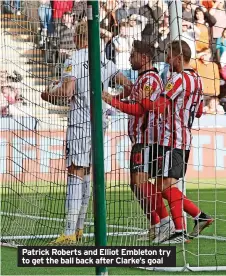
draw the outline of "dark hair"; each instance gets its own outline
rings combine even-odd
[[[226,28],[224,28],[222,32],[222,35],[220,36],[224,36],[223,35],[226,30]]]
[[[150,57],[150,59],[153,59],[155,55],[155,49],[154,45],[149,43],[137,40],[134,40],[133,45],[134,50],[139,53],[143,54]]]
[[[202,12],[204,16],[204,20],[206,20],[205,14],[203,10],[201,9],[203,8],[197,7],[195,10],[194,15],[194,19],[197,20],[197,14],[198,12]]]
[[[173,55],[177,56],[181,54],[182,54],[183,58],[184,61],[186,62],[190,62],[191,56],[191,50],[189,46],[185,41],[181,40],[182,41],[174,41],[169,45],[169,49],[172,51]]]

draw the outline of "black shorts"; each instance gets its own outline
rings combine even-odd
[[[150,177],[162,177],[173,178],[178,179],[184,177],[186,173],[190,150],[174,149],[170,147],[155,144],[151,146],[149,146],[149,171]]]
[[[131,151],[130,162],[130,171],[131,173],[142,172],[148,172],[149,162],[149,146],[141,143],[137,143],[139,144],[134,144]]]

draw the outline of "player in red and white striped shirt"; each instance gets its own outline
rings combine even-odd
[[[171,106],[168,108],[166,117],[161,134],[160,145],[169,146],[174,148],[186,150],[190,150],[191,142],[191,129],[193,121],[196,116],[200,116],[203,108],[202,100],[202,84],[201,79],[197,73],[192,69],[186,67],[182,73],[176,74],[172,74],[172,76],[169,80],[166,86],[164,93],[161,94],[164,96],[171,102]]]
[[[156,101],[163,91],[163,85],[156,69],[152,67],[153,49],[151,46],[139,41],[134,41],[134,45],[130,60],[131,60],[132,70],[138,70],[138,78],[132,88],[125,87],[126,92],[126,96],[130,95],[130,100],[126,102],[124,101],[120,101],[122,95],[114,97],[103,91],[103,99],[109,104],[125,113],[129,114],[129,123],[128,132],[133,145],[131,153],[130,165],[131,181],[131,188],[140,202],[141,206],[153,226],[151,229],[151,234],[155,231],[154,235],[151,238],[157,237],[153,242],[162,240],[171,233],[175,229],[173,224],[169,217],[168,212],[164,204],[161,193],[156,194],[156,187],[152,183],[148,182],[149,174],[149,163],[148,165],[149,157],[150,145],[157,142],[159,134],[159,127],[160,123],[158,114],[145,110],[136,100],[139,96],[140,91],[149,97],[152,101]],[[164,227],[160,227],[164,224]]]
[[[172,76],[166,85],[165,90],[161,95],[157,101],[153,102],[148,97],[144,98],[140,97],[140,101],[142,105],[146,110],[151,110],[163,114],[163,118],[161,138],[159,144],[154,152],[156,161],[152,164],[158,172],[156,176],[158,177],[157,183],[159,191],[162,191],[162,195],[169,203],[176,230],[175,234],[170,237],[170,243],[179,243],[183,241],[188,242],[188,238],[184,228],[183,213],[183,209],[195,219],[195,225],[190,237],[196,237],[202,230],[213,222],[213,219],[204,213],[179,190],[175,185],[180,178],[184,177],[187,167],[191,144],[191,129],[195,117],[199,118],[202,114],[203,105],[202,94],[202,84],[199,76],[190,66],[191,51],[187,43],[183,41],[174,41],[170,46],[168,54],[168,62],[171,66]],[[150,156],[150,161],[154,159]]]

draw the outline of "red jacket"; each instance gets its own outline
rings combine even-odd
[[[61,1],[53,0],[52,2],[53,14],[53,18],[56,19],[61,19],[64,13],[70,11],[72,11],[73,6],[74,2],[73,0],[69,0],[65,1],[67,0]]]

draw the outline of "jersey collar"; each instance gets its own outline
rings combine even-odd
[[[186,68],[188,69],[184,69],[183,71],[194,72],[195,72],[195,70],[191,68]]]
[[[148,70],[146,70],[138,74],[139,78],[141,75],[148,73],[146,72],[154,72],[158,74],[158,70],[154,67]]]

